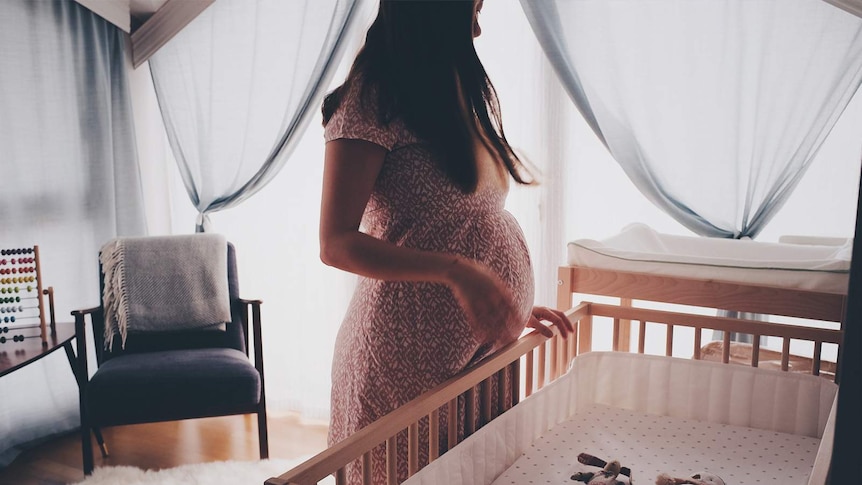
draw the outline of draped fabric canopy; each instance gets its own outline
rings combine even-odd
[[[199,213],[197,231],[204,231],[208,223],[207,214],[236,205],[265,186],[282,168],[313,113],[317,110],[331,75],[336,67],[343,39],[356,9],[357,0],[262,0],[251,2],[244,0],[218,0],[206,10],[150,59],[153,81],[170,143],[190,199]]]
[[[544,50],[575,105],[633,183],[651,201],[696,234],[724,237],[755,237],[787,199],[862,80],[862,20],[819,0],[552,0],[520,2]]]

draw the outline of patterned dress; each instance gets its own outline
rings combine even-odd
[[[329,433],[331,446],[462,370],[486,354],[487,344],[474,337],[462,309],[447,285],[437,283],[386,281],[360,277],[347,313],[338,333],[332,367],[331,419]],[[383,126],[378,123],[369,103],[360,103],[357,88],[348,91],[339,107],[325,127],[325,140],[346,139],[365,140],[386,148],[388,152],[362,219],[363,231],[375,237],[405,247],[457,254],[482,262],[498,274],[515,297],[515,305],[526,323],[533,301],[533,277],[528,251],[521,229],[512,215],[504,210],[506,192],[501,189],[481,188],[474,193],[466,194],[448,180],[424,145],[398,119]],[[374,483],[383,483],[385,457],[381,446],[371,455]],[[406,432],[399,439],[399,481],[406,479]],[[427,462],[427,422],[420,430],[420,463]],[[348,484],[361,483],[361,467],[350,465],[348,469]],[[441,411],[441,445],[446,443],[446,406]]]

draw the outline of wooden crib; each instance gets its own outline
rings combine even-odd
[[[664,328],[664,354],[670,356],[680,342],[674,341],[675,329],[692,327],[695,336],[687,344],[692,359],[703,359],[702,330],[710,329],[724,332],[720,361],[758,367],[765,353],[774,352],[779,368],[784,371],[799,370],[797,363],[805,363],[810,374],[819,375],[824,368],[834,371],[835,364],[823,362],[821,349],[827,344],[841,345],[842,336],[841,323],[845,298],[843,294],[743,283],[673,277],[623,271],[610,271],[574,266],[559,268],[558,305],[576,325],[578,331],[567,339],[558,335],[549,339],[535,332],[528,333],[478,364],[445,382],[339,443],[279,476],[266,481],[267,485],[315,485],[332,474],[339,485],[345,481],[345,466],[355,460],[368,468],[372,449],[381,444],[387,445],[388,484],[399,483],[395,474],[395,436],[406,429],[409,438],[408,467],[410,475],[421,474],[418,463],[418,421],[428,416],[432,430],[439,427],[438,410],[446,405],[452,411],[459,396],[466,396],[468,424],[478,412],[480,428],[495,419],[491,409],[502,409],[503,414],[559,377],[577,355],[593,350],[593,334],[600,325],[610,325],[613,335],[612,351],[645,353],[647,326]],[[632,304],[640,300],[715,309],[802,318],[834,323],[832,328],[817,328],[810,326],[731,318],[679,310],[641,308]],[[730,332],[754,335],[745,363],[732,357]],[[620,304],[582,302],[571,304],[576,293],[619,298]],[[813,343],[811,355],[791,355],[791,339]],[[514,392],[491,395],[489,381],[496,375]],[[778,338],[782,343],[780,352],[760,349],[760,336]],[[431,432],[429,447],[431,461],[437,459],[439,446]],[[458,445],[455,432],[448,432],[451,441],[443,449],[451,449]],[[477,393],[480,405],[477,410],[470,404]],[[370,483],[370,473],[365,473],[366,483]],[[478,430],[467,429],[468,436]]]

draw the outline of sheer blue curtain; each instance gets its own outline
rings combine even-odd
[[[128,85],[128,60],[123,32],[73,1],[3,0],[0,4],[0,141],[0,180],[0,248],[40,246],[43,284],[55,287],[58,320],[68,321],[70,310],[99,304],[97,252],[102,243],[119,235],[143,235],[146,231]],[[26,444],[78,426],[78,390],[64,352],[57,351],[45,359],[0,378],[0,467],[10,462]],[[0,344],[0,352],[15,353],[15,343]]]
[[[696,234],[723,237],[756,237],[790,195],[862,80],[862,20],[819,0],[616,0],[521,0],[522,6],[546,54],[576,107],[634,184],[651,201]]]
[[[282,168],[313,114],[317,111],[341,52],[343,40],[357,8],[358,0],[218,0],[151,58],[150,63],[155,88],[170,143],[189,197],[199,213],[196,230],[203,231],[209,226],[208,214],[234,206],[263,188]]]

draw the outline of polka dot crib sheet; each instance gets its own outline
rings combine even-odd
[[[686,477],[698,471],[709,471],[722,477],[728,485],[789,485],[806,483],[820,445],[820,438],[665,416],[653,415],[601,405],[591,405],[546,432],[492,484],[497,485],[514,485],[577,484],[570,477],[577,472],[599,470],[577,462],[577,454],[584,452],[608,460],[619,460],[623,467],[631,468],[633,483],[653,484],[658,474],[664,472],[677,477]]]

